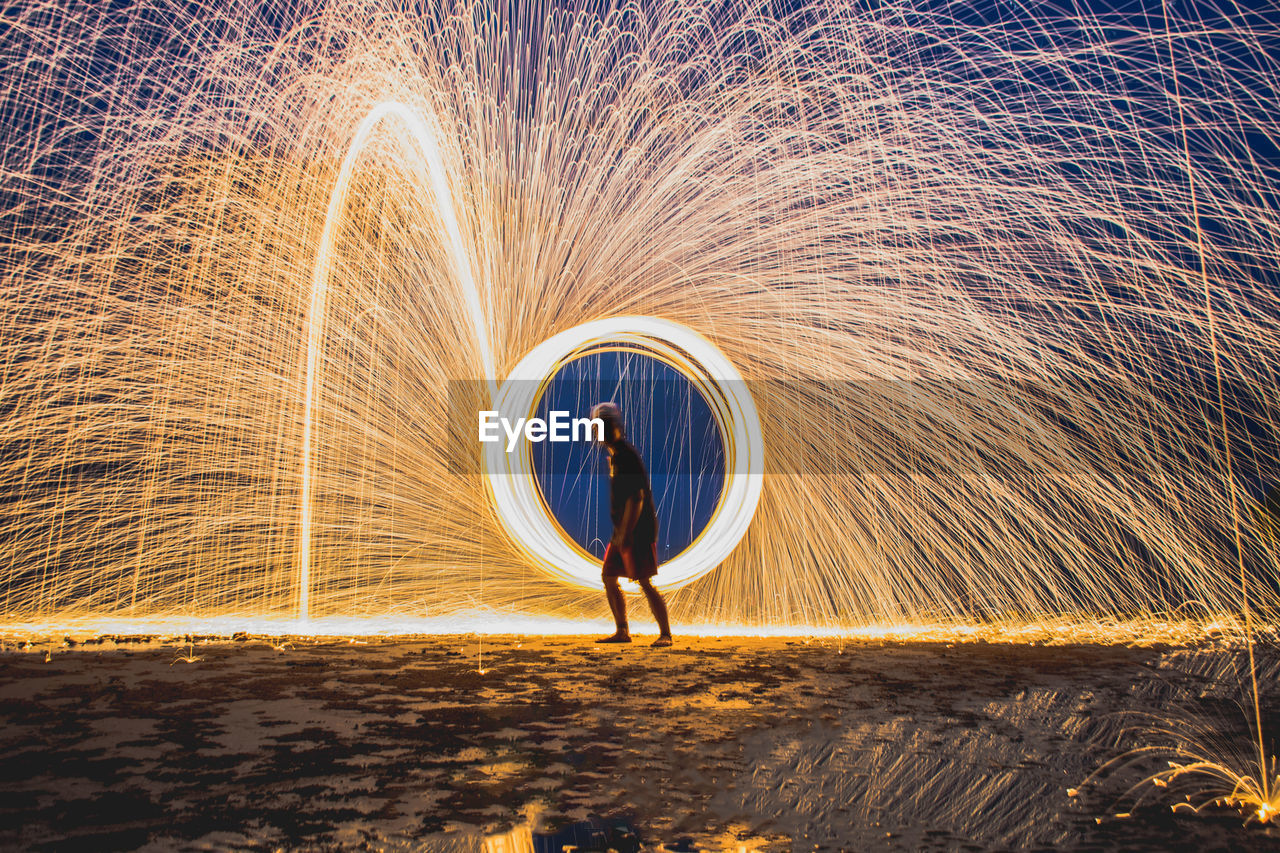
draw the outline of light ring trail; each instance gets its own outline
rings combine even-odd
[[[726,471],[721,497],[706,527],[688,548],[663,565],[659,587],[674,590],[709,572],[733,551],[753,520],[762,489],[763,441],[757,409],[738,371],[710,341],[686,326],[653,317],[631,316],[591,321],[558,334],[538,345],[517,364],[501,387],[497,388],[495,362],[480,295],[462,239],[442,154],[429,124],[406,104],[389,100],[376,106],[358,126],[341,165],[328,206],[312,278],[311,299],[306,320],[307,349],[298,552],[298,615],[303,621],[310,618],[311,554],[314,494],[314,409],[318,390],[325,315],[335,243],[355,165],[372,133],[386,119],[395,118],[408,134],[426,167],[489,386],[491,400],[498,411],[532,417],[545,387],[563,364],[602,344],[635,344],[682,374],[707,401],[725,447]],[[548,576],[576,587],[599,587],[600,561],[580,547],[555,521],[538,488],[527,441],[508,454],[501,443],[485,444],[485,471],[496,516],[521,553]]]
[[[706,399],[725,448],[725,480],[721,496],[706,526],[690,546],[660,567],[657,586],[666,590],[678,588],[709,572],[733,552],[751,523],[761,494],[764,444],[756,405],[736,368],[711,342],[690,328],[671,321],[645,316],[624,316],[587,322],[553,336],[531,350],[514,368],[498,392],[496,408],[508,418],[534,416],[543,392],[562,366],[587,352],[605,345],[633,345],[678,371]],[[600,587],[601,562],[568,536],[554,520],[536,483],[530,442],[521,442],[508,454],[502,441],[484,444],[484,462],[489,491],[497,517],[521,552],[544,573],[569,585],[593,589]]]
[[[298,567],[298,617],[306,621],[310,614],[311,554],[314,473],[313,469],[314,411],[318,387],[325,315],[334,248],[338,229],[345,211],[350,181],[359,157],[373,132],[385,119],[394,118],[408,134],[429,172],[434,199],[444,224],[448,245],[467,308],[485,376],[489,377],[491,396],[496,390],[494,358],[477,285],[463,243],[444,164],[435,136],[427,122],[408,105],[392,100],[377,105],[359,124],[342,162],[328,205],[311,281],[311,298],[306,321],[306,370],[299,520]]]

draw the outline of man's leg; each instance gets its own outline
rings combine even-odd
[[[660,632],[659,642],[664,645],[669,645],[671,634],[667,609],[660,592],[654,588],[650,578],[641,578],[638,582],[645,595],[649,605],[659,626]],[[664,639],[667,643],[661,643]]]
[[[618,635],[628,635],[628,627],[626,613],[625,597],[620,588],[617,577],[607,577],[603,578],[607,600],[615,622]]]
[[[597,640],[597,642],[630,642],[626,613],[625,597],[619,586],[617,575],[610,574],[610,564],[619,559],[611,544],[606,551],[602,576],[602,580],[607,600],[616,625],[615,635]]]

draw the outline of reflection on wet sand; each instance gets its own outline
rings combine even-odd
[[[520,825],[503,832],[486,835],[483,839],[483,853],[536,853],[532,831],[530,825]]]
[[[483,840],[483,853],[608,853],[637,853],[641,850],[642,842],[628,822],[621,818],[594,818],[577,822],[553,831],[534,832],[530,825],[519,825],[506,832],[486,835]]]

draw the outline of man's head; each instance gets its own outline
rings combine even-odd
[[[604,443],[611,444],[623,438],[625,434],[621,410],[617,405],[611,402],[602,402],[594,406],[591,412],[591,419],[600,419],[604,425]]]

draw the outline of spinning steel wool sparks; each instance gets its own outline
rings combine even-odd
[[[599,618],[595,558],[558,528],[531,472],[528,451],[484,459],[473,415],[503,398],[527,415],[555,371],[593,347],[612,347],[677,368],[712,408],[726,455],[726,484],[708,527],[660,571],[676,621],[782,629],[914,623],[1228,619],[1242,607],[1234,522],[1253,606],[1272,612],[1275,544],[1262,517],[1242,509],[1275,478],[1278,254],[1275,34],[1265,15],[1202,20],[1119,15],[960,21],[926,5],[822,3],[784,12],[765,4],[520,4],[505,9],[460,2],[322,3],[283,17],[249,5],[135,3],[121,12],[27,2],[5,13],[1,357],[4,611],[10,621],[96,616],[425,618]],[[464,447],[486,477],[459,470]]]

